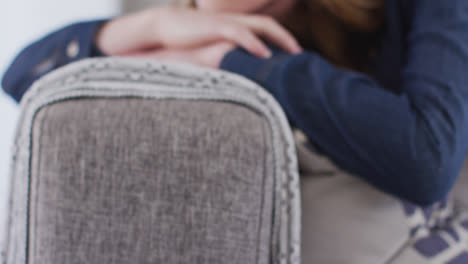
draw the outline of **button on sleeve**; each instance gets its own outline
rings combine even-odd
[[[8,69],[5,73],[2,80],[2,87],[6,93],[13,97],[16,101],[20,101],[23,95],[33,82],[49,72],[69,63],[88,57],[96,56],[94,44],[94,39],[96,32],[106,20],[97,20],[85,22],[77,23],[58,30],[31,44],[21,51],[13,61]]]

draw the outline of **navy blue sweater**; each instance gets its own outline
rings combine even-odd
[[[271,59],[259,59],[238,48],[231,52],[222,60],[221,68],[240,74],[257,82],[270,92],[282,106],[292,124],[302,130],[316,146],[339,166],[386,192],[421,205],[428,205],[445,197],[452,187],[459,173],[468,148],[468,0],[391,0],[386,3],[386,25],[370,76],[335,67],[313,51],[291,56],[276,49]],[[60,66],[79,59],[98,55],[92,41],[99,20],[73,25],[60,30],[29,46],[15,59],[3,80],[3,88],[18,101],[35,79]],[[80,52],[74,56],[66,56],[67,44],[74,40],[80,43]]]

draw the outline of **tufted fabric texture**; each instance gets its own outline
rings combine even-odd
[[[111,58],[84,61],[61,69],[38,81],[22,101],[22,114],[19,127],[12,173],[12,189],[6,251],[2,254],[7,263],[53,264],[68,263],[300,263],[300,204],[299,183],[293,138],[283,113],[272,97],[251,82],[226,73],[184,65]]]
[[[273,181],[272,172],[271,138],[266,121],[246,108],[220,102],[168,101],[155,102],[151,100],[139,99],[93,100],[88,99],[62,102],[45,108],[37,115],[33,133],[33,164],[31,177],[30,224],[30,242],[29,255],[32,263],[234,263],[268,263],[271,232]]]

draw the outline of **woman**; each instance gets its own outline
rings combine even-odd
[[[32,82],[44,74],[58,67],[81,58],[104,55],[127,55],[179,60],[226,70],[243,75],[257,82],[266,89],[278,100],[293,125],[303,131],[315,146],[343,169],[363,179],[377,188],[395,196],[422,205],[429,205],[444,198],[452,187],[461,168],[468,146],[468,43],[468,0],[412,0],[376,1],[353,0],[197,0],[192,3],[197,10],[164,7],[154,8],[108,21],[94,21],[72,25],[50,35],[26,48],[15,60],[3,79],[3,88],[18,101]],[[267,42],[277,47],[267,47]]]
[[[331,159],[339,168],[364,180],[380,190],[420,205],[429,205],[445,197],[457,178],[468,148],[468,76],[465,71],[468,67],[468,0],[395,0],[384,2],[379,0],[197,0],[188,4],[196,9],[153,8],[107,21],[93,21],[72,25],[47,36],[26,48],[15,60],[3,79],[3,88],[18,101],[34,80],[56,68],[82,58],[106,55],[135,56],[179,60],[234,72],[256,81],[273,95],[281,105],[292,125],[303,131],[317,149]],[[403,215],[400,207],[376,194],[360,196],[355,194],[368,189],[347,180],[301,178],[303,213],[303,263],[428,263],[426,256],[437,256],[423,245],[413,244],[423,256],[416,262],[415,255],[402,253],[408,234]],[[396,252],[406,260],[381,260]],[[320,207],[318,199],[324,192],[327,205]],[[466,263],[466,258],[451,263]],[[438,245],[446,245],[437,239]]]

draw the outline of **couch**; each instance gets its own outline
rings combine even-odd
[[[12,161],[9,214],[1,258],[4,263],[52,264],[59,263],[263,263],[376,264],[468,263],[468,199],[467,195],[468,173],[463,172],[452,197],[428,208],[422,208],[380,192],[357,178],[341,170],[313,147],[302,133],[291,128],[281,108],[271,95],[251,81],[233,74],[179,63],[119,58],[86,59],[59,69],[37,81],[23,99]]]

